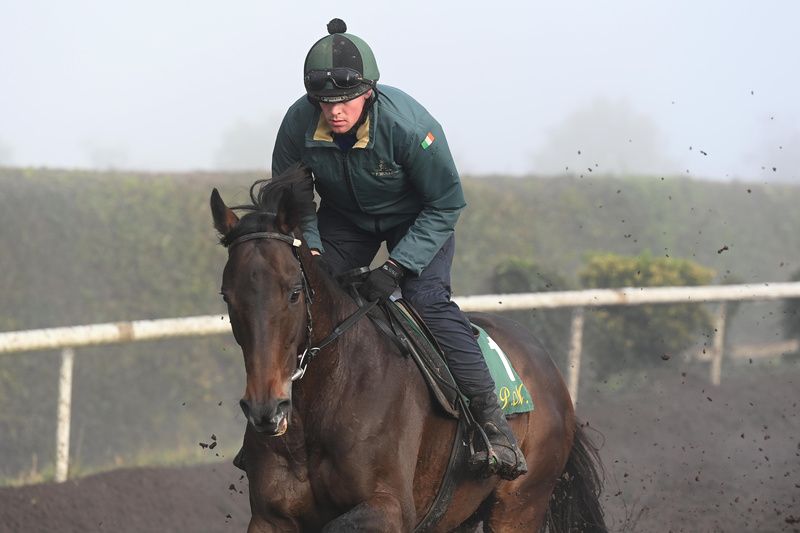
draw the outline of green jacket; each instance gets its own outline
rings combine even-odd
[[[396,88],[380,85],[378,97],[363,125],[357,130],[357,142],[350,151],[344,152],[334,143],[331,130],[320,110],[303,96],[289,108],[278,132],[272,160],[272,174],[277,175],[296,162],[301,161],[312,169],[318,194],[327,207],[339,213],[363,230],[377,234],[401,224],[411,224],[406,234],[389,254],[391,258],[417,274],[425,268],[444,243],[453,233],[460,211],[466,206],[459,176],[440,125],[421,105],[408,95]],[[315,217],[303,222],[304,236],[309,246],[323,250]]]

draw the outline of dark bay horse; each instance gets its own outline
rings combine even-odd
[[[243,450],[250,489],[251,519],[248,532],[299,531],[412,531],[431,506],[444,473],[456,431],[456,421],[439,414],[418,368],[365,318],[318,351],[314,349],[358,309],[352,298],[337,286],[300,240],[300,220],[314,210],[312,182],[307,170],[298,166],[262,185],[256,196],[251,188],[252,206],[237,206],[251,211],[240,219],[214,189],[210,200],[215,226],[229,252],[221,290],[229,310],[233,333],[243,352],[247,377],[245,393],[240,403],[248,421]],[[489,332],[509,357],[531,393],[536,410],[509,420],[529,464],[529,473],[513,481],[464,475],[455,489],[452,501],[433,531],[468,531],[481,521],[489,531],[606,531],[598,499],[601,487],[596,451],[575,419],[572,403],[559,371],[535,339],[517,323],[487,314],[472,314],[469,319]]]

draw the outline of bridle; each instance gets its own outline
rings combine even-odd
[[[332,332],[315,346],[310,346],[313,333],[313,319],[311,311],[311,306],[313,302],[314,292],[308,281],[308,277],[298,250],[302,244],[301,240],[290,234],[263,231],[246,234],[234,239],[228,246],[229,255],[231,249],[237,245],[251,240],[270,239],[278,240],[289,244],[300,268],[305,302],[307,321],[306,327],[307,331],[305,347],[302,353],[297,355],[297,367],[291,378],[292,382],[299,380],[304,376],[308,365],[320,351],[339,337],[378,304],[378,300],[359,306],[359,309],[334,328]]]

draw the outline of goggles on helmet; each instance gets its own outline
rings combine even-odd
[[[324,89],[327,82],[330,81],[336,88],[343,89],[352,89],[358,87],[361,83],[372,85],[373,81],[364,79],[360,72],[347,67],[336,67],[331,69],[313,70],[306,73],[304,79],[305,88],[309,91],[320,91]]]

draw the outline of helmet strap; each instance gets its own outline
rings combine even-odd
[[[360,127],[364,124],[368,117],[370,111],[377,99],[377,90],[374,86],[372,89],[372,93],[368,99],[365,102],[361,115],[352,128],[342,135],[354,134],[355,135]]]

